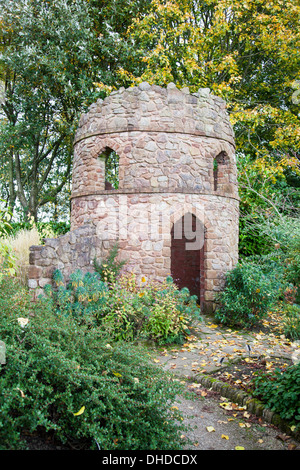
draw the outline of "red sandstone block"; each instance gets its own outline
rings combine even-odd
[[[29,265],[27,271],[29,280],[30,279],[37,279],[41,276],[42,272],[42,268],[37,266],[31,265]]]

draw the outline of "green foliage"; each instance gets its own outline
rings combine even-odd
[[[269,309],[278,298],[282,290],[282,278],[272,271],[268,272],[267,268],[263,269],[257,262],[241,262],[232,270],[227,275],[224,289],[217,297],[218,306],[215,313],[216,319],[224,324],[241,327],[250,328],[258,323],[261,319],[265,317]]]
[[[287,277],[289,281],[293,283],[297,290],[296,292],[296,296],[295,300],[300,303],[300,232],[298,237],[294,239],[287,257]]]
[[[300,301],[300,221],[300,217],[282,216],[280,217],[272,218],[271,220],[258,224],[258,228],[262,234],[266,234],[273,244],[277,246],[278,252],[278,261],[285,266],[285,275],[287,282],[291,283],[297,288],[296,301]]]
[[[284,317],[283,315],[283,329],[284,335],[294,341],[296,340],[300,340],[300,306],[296,304],[292,305],[293,304],[286,304],[283,310]]]
[[[144,300],[149,309],[144,326],[142,330],[143,334],[150,338],[156,339],[162,344],[176,342],[182,342],[189,331],[189,326],[194,319],[201,320],[200,314],[200,310],[197,304],[197,296],[190,296],[189,290],[186,288],[179,290],[170,276],[165,281],[157,290],[150,287],[150,293],[147,293],[148,288],[146,286],[140,294],[145,294]]]
[[[0,148],[2,157],[1,172],[10,207],[15,208],[17,200],[27,218],[31,213],[36,220],[38,209],[50,203],[55,205],[62,190],[68,193],[72,155],[72,143],[78,116],[84,105],[84,101],[93,91],[92,45],[94,40],[92,32],[92,21],[88,11],[87,2],[80,0],[69,1],[59,0],[55,2],[9,0],[0,4],[1,27],[0,62],[0,78],[6,84],[0,108],[0,123],[1,129]]]
[[[66,287],[61,271],[56,270],[54,274],[55,288],[49,285],[45,286],[45,293],[52,302],[57,313],[75,318],[81,324],[93,326],[97,324],[101,327],[104,334],[112,341],[133,341],[143,338],[150,339],[160,343],[182,342],[189,332],[188,327],[196,319],[201,321],[200,310],[195,296],[190,296],[188,289],[179,290],[170,277],[164,282],[149,282],[141,287],[137,285],[135,274],[121,276],[118,280],[110,284],[103,282],[98,273],[91,273],[83,274],[79,269],[71,275],[70,282]]]
[[[6,236],[11,228],[10,221],[11,216],[10,212],[4,209],[0,209],[0,284],[4,275],[14,275],[16,272],[16,260],[11,246],[4,240],[4,236]]]
[[[20,290],[15,282],[7,281],[0,292],[0,337],[6,343],[7,364],[0,369],[0,446],[1,450],[25,448],[22,431],[34,432],[43,429],[54,434],[63,442],[86,444],[86,448],[106,450],[131,450],[172,449],[177,450],[181,448],[181,435],[184,430],[180,413],[171,406],[183,389],[178,381],[172,381],[161,369],[150,363],[145,353],[137,347],[122,343],[108,344],[102,329],[81,323],[70,315],[62,315],[55,310],[52,300],[40,298],[36,304],[30,303],[30,295],[24,290]],[[20,317],[29,321],[20,323]]]
[[[94,268],[104,282],[114,283],[119,275],[123,267],[126,263],[126,260],[121,260],[121,261],[117,259],[119,248],[119,244],[117,241],[112,247],[107,257],[100,263],[97,262],[96,257],[94,260]]]
[[[70,224],[63,222],[50,221],[48,222],[39,222],[35,223],[35,225],[42,238],[47,238],[47,233],[52,233],[56,236],[62,235],[66,233],[70,230]],[[21,230],[30,230],[32,227],[32,221],[26,221],[22,222],[11,222],[9,230],[6,232],[10,235],[15,235]]]
[[[135,275],[123,275],[110,291],[110,295],[107,303],[101,314],[101,321],[106,331],[109,331],[110,336],[116,339],[131,340],[141,338],[153,340],[160,344],[173,343],[177,342],[181,343],[189,332],[188,327],[196,319],[201,321],[200,310],[197,304],[197,298],[194,296],[190,296],[188,289],[179,290],[170,277],[163,282],[150,281],[139,288],[136,281]]]
[[[113,188],[114,189],[118,189],[119,185],[119,155],[113,150],[109,152],[110,153],[106,156],[105,163],[105,181],[111,184]]]
[[[78,321],[79,324],[88,324],[95,325],[97,312],[101,312],[108,297],[108,289],[107,284],[100,280],[98,275],[94,273],[83,273],[79,269],[71,274],[69,284],[65,287],[64,279],[60,270],[55,270],[53,277],[56,286],[53,287],[49,285],[45,286],[45,292],[48,298],[52,300],[56,313],[67,316],[71,316]]]
[[[300,363],[289,368],[282,373],[279,369],[273,375],[269,374],[258,377],[254,381],[255,389],[253,394],[258,397],[272,410],[279,414],[281,418],[287,420],[292,426],[296,426],[296,430],[300,431],[300,404],[299,400],[300,392]]]
[[[272,245],[270,244],[270,240],[266,235],[261,233],[257,227],[255,226],[255,222],[250,214],[246,215],[245,213],[240,216],[239,222],[239,257],[247,257],[255,255],[264,255],[272,251]]]
[[[298,335],[298,323],[297,306],[289,307],[289,303],[299,302],[300,267],[300,233],[299,218],[287,216],[277,216],[256,223],[256,229],[261,240],[268,239],[269,247],[267,254],[262,255],[249,256],[242,261],[233,271],[228,274],[224,291],[217,297],[220,304],[216,312],[216,316],[221,322],[234,324],[248,327],[260,320],[271,306],[274,301],[279,299],[284,300],[287,311],[285,326],[286,332],[295,337]]]

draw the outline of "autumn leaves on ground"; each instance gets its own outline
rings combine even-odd
[[[294,342],[285,337],[282,330],[283,321],[278,312],[271,312],[253,332],[247,332],[218,325],[209,318],[205,318],[205,324],[200,324],[187,339],[186,343],[180,347],[160,348],[153,360],[167,369],[185,383],[189,391],[198,398],[199,402],[195,405],[192,401],[180,406],[185,409],[187,414],[196,415],[191,422],[198,426],[199,430],[193,434],[193,447],[202,449],[207,446],[212,449],[281,449],[293,450],[299,447],[298,443],[293,438],[294,424],[289,428],[282,429],[269,424],[261,416],[249,411],[246,405],[237,403],[228,397],[233,395],[226,393],[227,398],[222,396],[222,387],[213,388],[204,386],[200,378],[202,374],[218,381],[223,381],[234,389],[243,391],[250,400],[254,389],[253,379],[261,374],[266,374],[270,379],[276,370],[283,374],[293,363],[291,357],[295,355],[300,356],[300,342]],[[221,440],[226,440],[229,444],[222,444]]]

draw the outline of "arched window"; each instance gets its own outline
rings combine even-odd
[[[226,152],[225,151],[221,151],[214,159],[213,164],[213,177],[214,191],[217,191],[224,182],[225,170],[225,165],[226,165],[228,161],[228,157]]]
[[[104,160],[105,166],[105,189],[110,190],[118,189],[119,185],[119,156],[112,148],[106,147],[99,157]]]

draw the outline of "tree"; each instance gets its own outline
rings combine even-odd
[[[78,114],[93,91],[92,49],[94,38],[91,27],[92,23],[85,1],[81,0],[48,2],[43,0],[10,0],[1,3],[0,12],[1,23],[0,62],[0,76],[4,86],[4,95],[1,106],[0,122],[1,130],[0,148],[1,152],[1,176],[8,203],[12,210],[18,200],[26,216],[30,214],[37,218],[38,210],[49,202],[54,200],[63,189],[70,176],[72,157],[72,142]]]
[[[80,114],[99,97],[103,98],[113,89],[126,84],[118,70],[125,69],[140,74],[141,68],[137,61],[133,60],[135,45],[125,37],[133,16],[146,13],[149,0],[130,1],[120,0],[60,0],[53,2],[42,0],[10,0],[0,5],[0,79],[4,85],[0,115],[1,191],[11,209],[20,204],[26,217],[30,212],[36,219],[40,210],[49,208],[49,202],[57,206],[57,201],[66,200],[70,186],[74,134]]]
[[[266,2],[262,0],[185,0],[180,2],[176,0],[153,0],[147,17],[138,16],[127,32],[135,43],[139,59],[145,66],[143,73],[134,78],[136,82],[145,80],[162,85],[172,80],[178,87],[189,86],[191,92],[196,92],[199,87],[209,87],[213,92],[226,100],[236,136],[237,151],[239,158],[239,172],[242,215],[254,217],[258,208],[276,213],[299,205],[300,170],[299,165],[300,143],[300,101],[298,97],[300,61],[299,51],[300,41],[300,1],[275,0]]]

